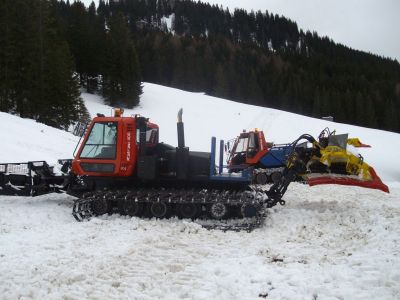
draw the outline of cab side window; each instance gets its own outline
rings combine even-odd
[[[108,122],[104,123],[100,122],[94,124],[84,147],[81,153],[80,158],[86,158],[109,159],[115,159],[116,157],[117,128],[117,122]]]

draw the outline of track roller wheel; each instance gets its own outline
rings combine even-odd
[[[256,183],[258,184],[265,185],[268,181],[268,177],[266,173],[262,172],[256,175]]]
[[[122,215],[126,215],[125,208],[125,199],[123,198],[119,199],[118,198],[117,203],[118,213]]]
[[[128,200],[126,200],[125,199],[123,208],[126,215],[133,216],[141,216],[143,212],[144,208],[144,204],[142,203],[137,202]]]
[[[166,218],[169,216],[170,210],[170,206],[167,204],[163,202],[155,202],[150,205],[150,211],[152,215],[153,216],[157,218]]]
[[[193,203],[183,203],[178,206],[178,210],[179,214],[182,218],[190,219],[194,219],[198,216],[199,210],[199,206]]]
[[[105,199],[97,199],[93,201],[92,206],[92,210],[95,215],[102,215],[110,212],[111,208],[110,202]]]
[[[212,218],[217,219],[222,219],[228,216],[228,212],[229,212],[227,205],[226,205],[222,203],[215,203],[211,205],[209,209],[209,212]]]
[[[282,173],[280,172],[273,172],[271,175],[271,179],[274,184],[277,183],[279,183],[282,177]]]
[[[241,215],[245,218],[251,218],[256,217],[258,209],[254,205],[248,204],[243,204],[241,207]]]

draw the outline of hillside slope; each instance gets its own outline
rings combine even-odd
[[[308,117],[283,111],[244,104],[205,95],[201,93],[193,93],[149,83],[145,83],[140,106],[134,109],[124,111],[126,116],[139,113],[149,118],[160,126],[160,140],[177,146],[176,119],[178,109],[183,108],[183,118],[185,125],[186,144],[193,150],[209,151],[211,135],[221,139],[228,140],[237,136],[243,129],[247,130],[257,128],[264,131],[267,140],[277,143],[286,143],[291,142],[304,133],[308,133],[317,138],[320,132],[326,127],[341,133],[348,133],[353,137],[359,137],[364,143],[372,145],[372,148],[360,149],[360,152],[368,163],[375,167],[379,175],[386,181],[400,181],[400,169],[397,165],[397,149],[400,149],[400,134],[327,121]],[[100,98],[89,94],[84,94],[85,103],[93,116],[96,112],[111,115],[111,107],[104,106]]]
[[[52,164],[57,163],[57,159],[67,158],[71,158],[76,144],[78,142],[78,138],[69,133],[34,121],[30,119],[24,119],[6,113],[0,112],[0,130],[1,134],[0,163],[17,162],[22,162],[38,160],[45,160]]]
[[[242,131],[257,128],[264,131],[267,140],[277,143],[290,143],[303,133],[308,133],[316,137],[326,127],[341,133],[349,133],[351,137],[358,137],[365,143],[372,145],[372,148],[360,149],[360,152],[368,163],[375,167],[382,179],[388,182],[400,181],[400,169],[397,163],[397,149],[400,149],[400,134],[321,120],[283,111],[243,104],[198,93],[193,93],[149,83],[145,83],[140,106],[132,110],[125,110],[125,116],[140,114],[150,118],[154,122],[160,126],[160,140],[173,145],[177,145],[176,121],[177,112],[182,107],[184,111],[185,133],[186,144],[193,150],[210,151],[210,137],[215,136],[220,139],[228,140],[235,137]],[[59,158],[71,158],[78,139],[71,134],[33,121],[4,113],[0,113],[0,132],[2,132],[2,146],[0,150],[0,162],[16,162],[32,160],[46,160],[51,163],[55,163]],[[101,113],[111,116],[112,108],[104,104],[101,97],[83,92],[82,96],[92,116]]]
[[[400,183],[391,183],[391,193],[346,186],[317,186],[311,188],[300,183],[291,184],[285,197],[287,205],[270,209],[263,226],[251,232],[226,232],[205,229],[194,222],[176,219],[162,220],[132,218],[116,215],[94,218],[88,222],[77,223],[71,215],[73,198],[67,195],[51,194],[34,198],[0,196],[0,299],[262,299],[399,299],[400,264],[398,246],[400,227]],[[316,120],[280,111],[250,106],[145,83],[141,107],[124,114],[140,113],[151,117],[161,127],[161,140],[176,145],[176,112],[183,106],[187,144],[193,149],[208,150],[211,136],[232,137],[244,128],[257,127],[266,131],[267,137],[277,142],[291,141],[304,131],[316,135],[325,126],[330,125],[342,132],[349,131],[375,146],[364,153],[368,161],[379,166],[380,175],[386,179],[397,179],[398,171],[394,165],[400,138],[396,134]],[[3,143],[0,152],[0,161],[25,161],[29,159],[44,159],[52,161],[70,156],[78,139],[70,134],[32,121],[0,113],[0,130]],[[109,115],[112,109],[102,104],[100,97],[84,94],[84,98],[91,113],[99,112]],[[379,150],[384,148],[390,145],[381,156]]]

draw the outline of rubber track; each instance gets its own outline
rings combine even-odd
[[[142,188],[134,190],[97,191],[86,193],[81,198],[74,201],[72,214],[77,221],[81,221],[88,220],[95,216],[92,209],[93,203],[97,200],[126,201],[131,201],[147,203],[160,202],[175,204],[193,203],[206,205],[216,203],[222,203],[231,206],[241,206],[244,204],[250,204],[256,207],[258,211],[256,217],[251,218],[228,220],[200,219],[194,221],[207,229],[232,230],[238,231],[243,230],[250,231],[262,225],[265,215],[263,207],[265,200],[265,196],[263,192],[259,191],[245,191],[193,189],[149,189]]]

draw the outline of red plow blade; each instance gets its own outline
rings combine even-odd
[[[371,180],[365,180],[355,175],[348,175],[328,173],[323,173],[319,174],[315,173],[309,174],[304,175],[304,177],[307,181],[310,186],[325,184],[337,184],[342,185],[357,186],[366,188],[377,189],[387,193],[389,193],[389,187],[383,183],[380,178],[372,167],[369,167],[369,171],[371,175]]]

